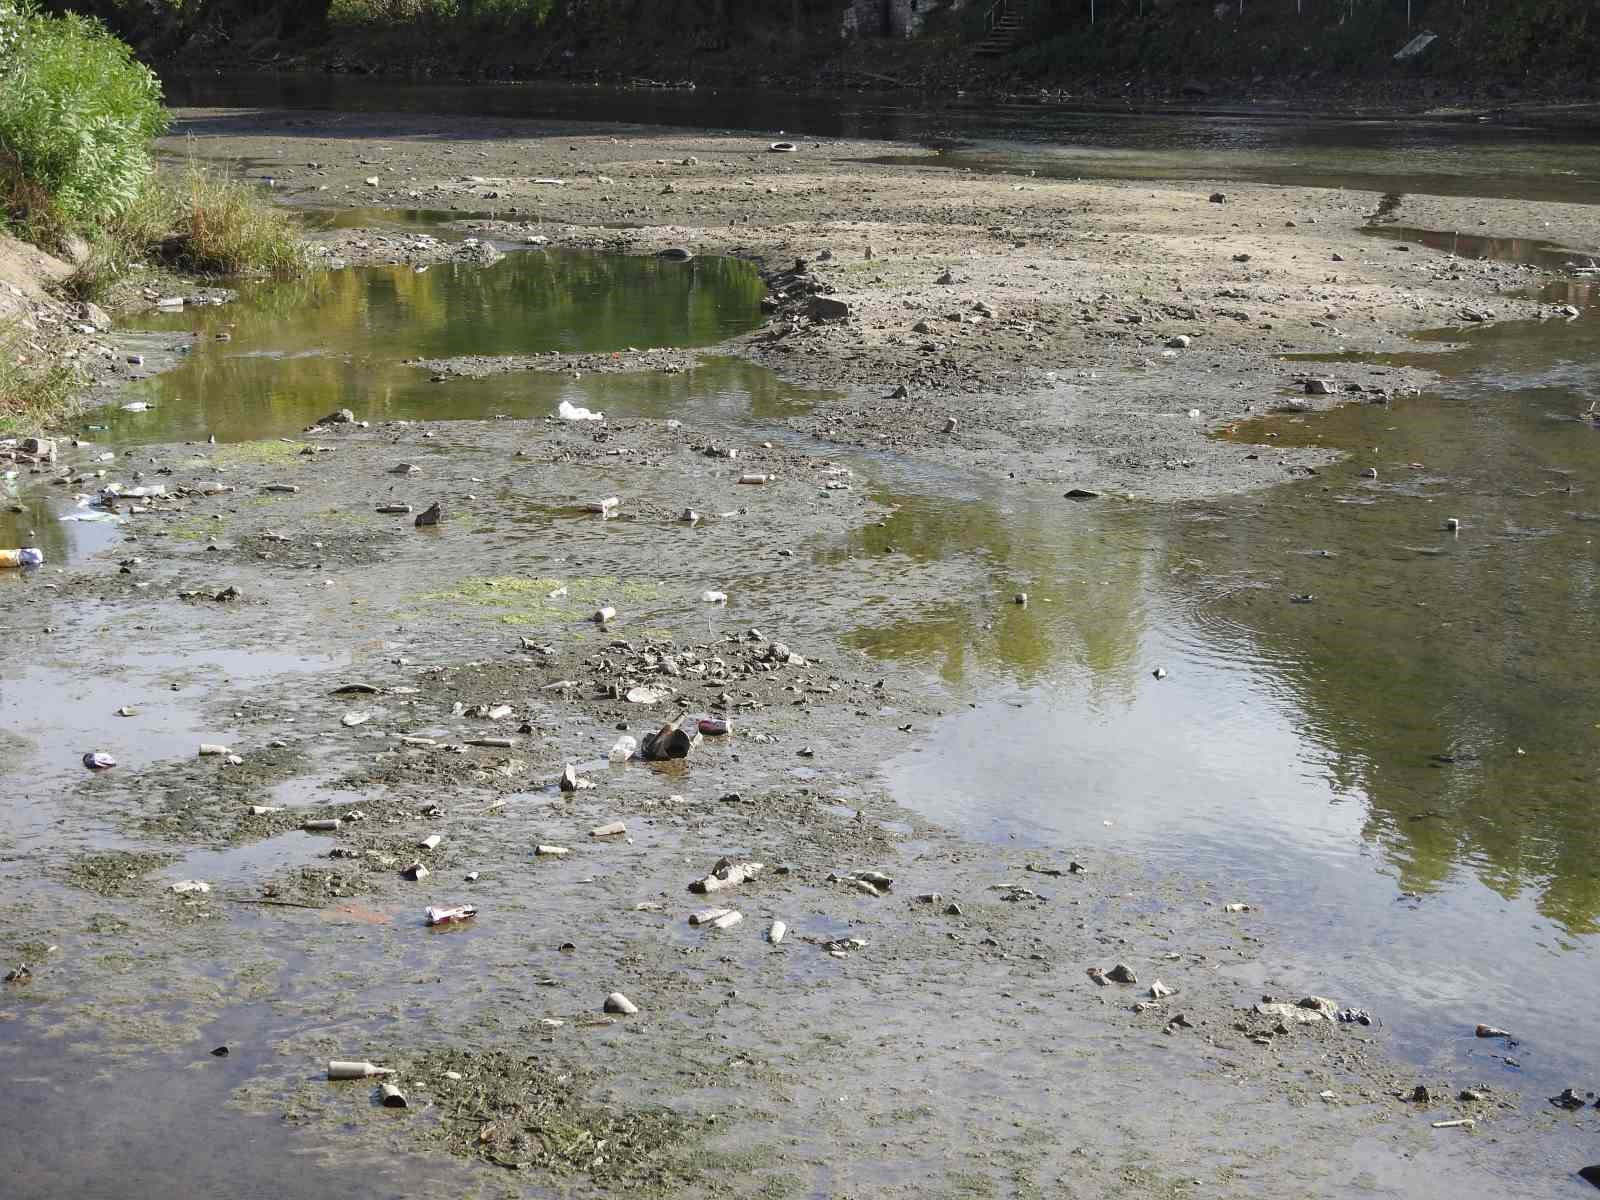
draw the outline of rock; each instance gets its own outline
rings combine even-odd
[[[413,475],[421,473],[421,468],[411,463],[402,462],[389,469],[389,474],[404,475]]]
[[[952,434],[956,432],[959,427],[959,419],[953,416],[948,418],[943,429],[945,434]]]
[[[110,330],[112,326],[112,320],[106,312],[94,303],[86,302],[80,306],[80,317],[98,331],[103,332]]]
[[[910,389],[904,384],[900,384],[895,387],[888,397],[890,399],[910,399]]]
[[[1223,905],[1225,913],[1241,913],[1251,911],[1251,906],[1246,903],[1232,903]]]
[[[747,862],[735,864],[723,859],[716,864],[708,875],[689,884],[688,891],[698,894],[709,894],[729,889],[759,876],[764,869],[764,864],[757,862]]]
[[[1331,381],[1323,379],[1307,379],[1304,384],[1304,393],[1310,395],[1333,395],[1336,390],[1334,385]]]
[[[322,418],[315,423],[319,425],[333,425],[354,423],[356,419],[351,409],[341,409]]]
[[[1568,1087],[1558,1095],[1550,1098],[1550,1103],[1558,1107],[1571,1111],[1576,1111],[1586,1107],[1586,1101],[1578,1094],[1574,1088]]]
[[[431,873],[427,867],[419,862],[415,862],[401,869],[401,875],[405,880],[416,882],[426,879]]]
[[[364,181],[366,185],[373,188],[377,188],[380,184],[380,177],[376,176],[372,176],[370,177],[366,177]]]
[[[57,455],[58,448],[55,440],[31,437],[22,439],[18,447],[21,452],[46,461],[53,461]]]
[[[958,903],[952,902],[945,907],[944,911],[944,915],[958,917],[964,915],[963,911]]]
[[[1166,343],[1167,347],[1173,349],[1186,349],[1190,347],[1192,343],[1192,339],[1186,335],[1178,335],[1169,339]]]
[[[1209,195],[1209,202],[1216,204],[1224,204],[1226,201],[1226,194],[1219,192],[1215,192]]]
[[[1160,680],[1166,678],[1168,674],[1164,668],[1158,667],[1152,671],[1153,678]]]
[[[1018,592],[1013,599],[1014,604],[1020,607],[1026,607],[1028,603],[1028,594],[1025,592]]]
[[[1298,1005],[1280,1002],[1264,1001],[1255,1005],[1253,1011],[1260,1015],[1277,1017],[1286,1023],[1307,1024],[1325,1020],[1324,1014],[1319,1010],[1303,1008]]]
[[[1083,500],[1099,498],[1100,493],[1079,487],[1075,487],[1062,494],[1064,498],[1079,500]]]
[[[1361,478],[1374,480],[1378,478],[1378,473],[1376,469],[1370,467],[1363,469],[1360,473]]]
[[[1105,978],[1114,982],[1132,985],[1138,982],[1136,975],[1130,967],[1123,963],[1118,963],[1110,970],[1105,973]]]
[[[605,1012],[624,1015],[633,1015],[638,1013],[639,1009],[630,999],[620,992],[613,992],[606,997],[603,1007]]]
[[[987,319],[998,319],[998,311],[986,302],[982,301],[977,301],[972,306],[972,310],[979,315]]]
[[[847,321],[851,315],[851,307],[847,302],[830,297],[813,296],[808,303],[807,314],[812,321]]]
[[[956,281],[955,277],[951,271],[946,270],[937,278],[935,282],[941,285],[953,285]]]
[[[1579,1177],[1594,1186],[1600,1189],[1600,1165],[1593,1165],[1582,1168],[1578,1172]]]
[[[774,920],[770,926],[767,935],[767,939],[771,945],[780,945],[787,933],[787,927],[782,920]]]
[[[1328,998],[1311,995],[1304,997],[1297,1002],[1297,1007],[1303,1010],[1318,1012],[1323,1018],[1333,1020],[1338,1012],[1338,1006],[1336,1002]]]
[[[1458,1100],[1465,1103],[1474,1103],[1486,1101],[1489,1097],[1486,1089],[1467,1088],[1461,1090],[1458,1094]]]
[[[1203,98],[1211,95],[1211,89],[1203,83],[1192,79],[1184,82],[1180,88],[1180,94],[1187,97],[1196,98]]]
[[[684,262],[692,260],[694,256],[692,252],[684,248],[672,247],[659,252],[658,257],[672,261]]]
[[[416,517],[414,522],[415,528],[437,526],[443,517],[442,505],[436,500],[430,507]]]
[[[1161,1000],[1174,994],[1174,990],[1166,985],[1158,979],[1151,984],[1149,991],[1150,996],[1154,1000]]]
[[[1428,1105],[1432,1103],[1432,1095],[1429,1089],[1424,1085],[1419,1084],[1413,1090],[1410,1097],[1411,1102],[1423,1105]]]
[[[569,762],[564,768],[559,778],[558,785],[560,791],[570,793],[580,789],[580,781],[574,765]]]

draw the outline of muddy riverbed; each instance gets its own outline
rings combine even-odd
[[[298,1195],[476,1194],[1051,1195],[1559,1195],[1599,1153],[1587,992],[1595,976],[1592,540],[1594,298],[1581,251],[1600,247],[1590,207],[1538,199],[1424,198],[1247,183],[1079,182],[946,168],[917,147],[808,142],[791,155],[744,136],[431,118],[192,112],[193,152],[263,175],[316,218],[331,271],[214,306],[136,319],[123,336],[149,375],[86,419],[54,464],[18,464],[4,539],[46,549],[45,569],[0,578],[0,604],[20,646],[0,685],[5,969],[28,965],[0,996],[8,1175],[16,1195],[286,1190]],[[608,762],[607,750],[682,713],[732,722],[676,763]],[[409,1106],[384,1108],[374,1081],[327,1082],[330,1057],[388,1066]],[[687,890],[722,859],[765,864],[755,879],[707,896]],[[475,919],[430,929],[424,908],[469,903]],[[847,321],[815,319],[812,295],[847,302]],[[713,906],[742,914],[727,930],[688,923]],[[108,484],[166,493],[94,503]],[[1468,229],[1542,244],[1461,243]]]

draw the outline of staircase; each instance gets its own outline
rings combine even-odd
[[[1000,56],[1008,54],[1017,48],[1023,39],[1025,24],[1024,18],[1008,0],[995,0],[987,15],[987,37],[975,47],[974,53],[979,56]]]

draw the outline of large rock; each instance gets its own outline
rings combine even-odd
[[[831,297],[813,296],[808,303],[807,315],[814,321],[841,321],[848,320],[852,312],[850,304],[846,301]]]

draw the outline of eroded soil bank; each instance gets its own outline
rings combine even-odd
[[[3,763],[11,796],[0,885],[6,958],[30,969],[5,989],[0,1037],[11,1078],[3,1162],[18,1194],[152,1195],[229,1183],[305,1195],[580,1193],[842,1195],[1547,1195],[1574,1182],[1597,1116],[1558,1110],[1515,1086],[1515,1046],[1485,1038],[1481,1072],[1443,1077],[1402,1062],[1358,995],[1330,997],[1315,967],[1279,973],[1274,916],[1241,880],[1159,871],[1133,857],[1035,838],[1000,847],[965,840],[890,797],[878,768],[984,698],[976,689],[860,648],[966,578],[962,561],[873,541],[896,510],[879,473],[958,495],[976,480],[1051,499],[1074,487],[1121,506],[1288,485],[1337,461],[1336,452],[1206,436],[1289,405],[1404,404],[1431,376],[1411,362],[1315,366],[1333,394],[1307,396],[1293,353],[1401,349],[1415,329],[1552,315],[1559,263],[1476,262],[1414,240],[1366,236],[1374,195],[1252,186],[1080,183],[869,164],[883,145],[806,143],[784,154],[753,138],[398,118],[195,112],[195,152],[271,177],[289,203],[495,213],[430,235],[374,218],[318,235],[332,260],[404,267],[376,279],[424,317],[432,272],[499,270],[482,242],[753,258],[780,303],[757,330],[711,348],[578,347],[543,356],[361,353],[374,288],[350,293],[350,323],[276,353],[333,365],[322,386],[379,378],[356,422],[300,427],[296,385],[245,392],[257,434],[229,440],[231,372],[274,357],[222,308],[139,335],[151,368],[184,361],[156,412],[189,402],[182,436],[153,440],[118,413],[52,464],[19,465],[24,521],[84,514],[44,572],[0,581],[7,623],[33,652],[6,672]],[[1573,204],[1407,198],[1406,222],[1594,246],[1594,210]],[[681,762],[608,764],[606,751],[682,712],[732,721]],[[326,1082],[330,1057],[390,1067],[410,1106],[383,1108],[374,1082]],[[707,896],[688,890],[722,859],[765,864],[756,879]],[[166,490],[103,510],[69,500],[113,483]],[[1037,611],[996,593],[982,600],[985,632]],[[603,422],[550,420],[556,402],[620,403]],[[432,388],[435,416],[394,419],[376,409]],[[429,929],[424,906],[468,903],[480,911],[466,924]],[[743,914],[728,930],[688,924],[712,906]],[[119,765],[91,775],[78,758],[94,749]],[[594,787],[561,790],[566,764]],[[614,991],[640,1011],[602,1011]],[[993,779],[998,807],[1019,785]]]

